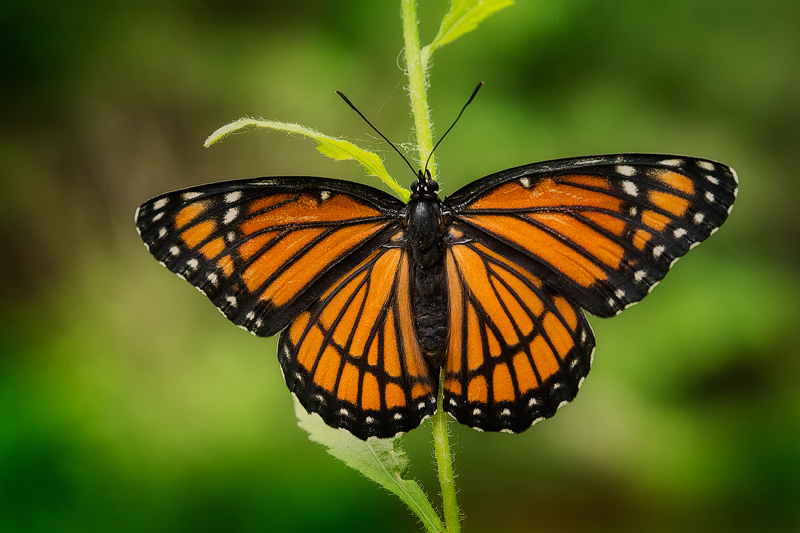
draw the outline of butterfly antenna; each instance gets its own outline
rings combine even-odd
[[[397,152],[406,163],[416,176],[417,172],[408,160],[400,150],[385,136],[367,119],[343,93],[337,90],[336,93],[379,135]]]
[[[467,107],[473,100],[478,92],[480,90],[484,83],[482,80],[476,87],[468,100],[462,108],[458,115],[451,125],[437,142],[434,146],[429,155],[426,161],[424,169],[424,173],[427,174],[428,172],[428,166],[431,158],[436,149],[441,143],[447,135],[453,128],[460,118]]]

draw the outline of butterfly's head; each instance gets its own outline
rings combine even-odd
[[[431,176],[430,171],[426,169],[423,173],[422,169],[418,173],[418,178],[411,185],[411,199],[429,199],[438,197],[439,185]]]

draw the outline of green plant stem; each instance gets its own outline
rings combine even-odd
[[[401,6],[407,75],[409,80],[408,90],[414,119],[420,162],[420,166],[424,165],[433,148],[433,134],[427,95],[426,77],[428,65],[422,60],[418,29],[417,0],[401,0]],[[441,370],[439,392],[437,399],[437,410],[433,417],[432,424],[436,459],[441,489],[446,531],[450,533],[461,533],[460,523],[446,415],[443,408],[443,396],[445,371]],[[431,157],[428,167],[434,177],[436,176],[435,158]]]
[[[406,65],[409,82],[408,88],[415,125],[420,166],[424,165],[433,148],[433,134],[427,97],[426,75],[428,65],[423,63],[421,53],[418,27],[417,6],[417,0],[401,0],[401,5]],[[433,177],[436,177],[436,165],[432,156],[428,167]]]
[[[450,533],[457,533],[461,532],[459,513],[456,496],[456,492],[446,414],[443,409],[444,385],[445,370],[441,369],[439,392],[437,399],[437,410],[433,418],[432,424],[435,452],[441,489],[446,531]]]

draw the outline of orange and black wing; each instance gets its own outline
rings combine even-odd
[[[416,427],[436,410],[437,371],[432,369],[420,349],[412,316],[410,294],[411,264],[409,254],[402,247],[404,236],[402,230],[395,233],[393,242],[377,250],[349,271],[328,289],[281,334],[278,351],[285,381],[307,411],[319,414],[328,425],[345,429],[361,439],[372,437],[387,438]]]
[[[136,226],[147,248],[162,264],[206,294],[224,315],[240,327],[260,336],[270,336],[284,329],[339,279],[389,241],[402,225],[401,211],[406,204],[379,190],[354,183],[330,179],[294,177],[229,181],[196,187],[170,193],[151,199],[136,211]]]
[[[589,370],[594,349],[594,339],[591,328],[582,310],[554,291],[526,269],[452,228],[447,238],[449,244],[445,257],[450,305],[450,334],[444,390],[444,408],[461,423],[480,430],[516,432],[524,431],[537,421],[552,416],[560,406],[573,399]]]
[[[734,170],[717,162],[680,156],[649,154],[624,154],[551,161],[506,170],[469,184],[445,200],[452,228],[462,231],[466,239],[478,242],[535,275],[570,301],[601,317],[613,316],[642,299],[664,276],[677,259],[717,230],[730,214],[737,192],[738,182]]]

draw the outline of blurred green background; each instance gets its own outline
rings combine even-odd
[[[390,138],[404,144],[414,140],[399,55],[402,45],[398,1],[119,0],[50,2],[3,0],[0,4],[0,292],[0,531],[418,531],[422,528],[398,500],[328,456],[296,427],[291,397],[282,381],[273,340],[256,339],[228,323],[203,296],[153,261],[133,229],[133,210],[150,196],[183,186],[250,176],[323,175],[373,183],[355,163],[335,163],[316,154],[313,143],[275,133],[237,135],[207,150],[201,143],[218,126],[245,115],[297,122],[380,149],[392,174],[407,187],[414,176],[333,92],[344,91]],[[703,156],[733,165],[741,179],[741,195],[724,229],[682,261],[646,301],[613,320],[592,319],[598,343],[593,370],[577,399],[554,418],[519,436],[483,434],[452,424],[460,497],[468,531],[800,531],[800,216],[800,3],[793,0],[560,2],[522,0],[434,56],[429,99],[441,134],[480,79],[487,85],[437,154],[445,192],[500,169],[544,159],[612,152],[647,151]],[[415,475],[436,495],[428,424],[406,436]],[[422,41],[431,40],[448,5],[438,0],[420,6]]]

